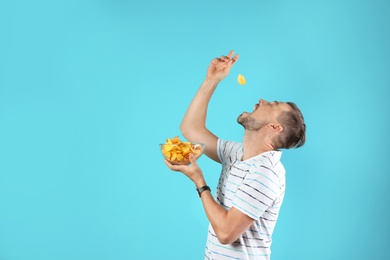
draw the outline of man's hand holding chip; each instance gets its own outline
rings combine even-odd
[[[228,55],[219,57],[212,60],[207,71],[206,78],[206,80],[208,80],[218,84],[221,80],[223,80],[229,73],[231,68],[235,62],[239,59],[239,55],[238,54],[234,55],[234,51],[230,51]]]
[[[202,171],[198,165],[197,164],[194,154],[190,154],[189,158],[191,163],[191,165],[174,165],[165,159],[164,160],[166,164],[171,170],[181,172],[184,174],[193,181],[197,188],[201,187],[206,185],[206,184]]]

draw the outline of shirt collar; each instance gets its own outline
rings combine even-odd
[[[280,161],[282,155],[282,151],[278,150],[271,150],[273,151],[268,151],[260,154],[256,156],[250,158],[244,161],[239,160],[242,162],[247,162],[251,160],[256,160],[260,158],[264,158],[265,157],[269,159],[272,165],[274,165],[278,162]],[[243,155],[242,153],[241,158]],[[243,153],[243,150],[242,151]]]

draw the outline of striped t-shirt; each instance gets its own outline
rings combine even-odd
[[[276,223],[285,192],[285,170],[280,160],[282,151],[269,151],[241,162],[243,154],[243,148],[241,143],[227,141],[220,139],[218,141],[218,155],[222,165],[222,171],[220,177],[216,194],[216,199],[219,204],[227,210],[234,207],[255,220],[253,224],[234,242],[231,244],[224,245],[219,242],[211,225],[209,227],[205,253],[205,259],[270,259],[272,238],[272,234]]]

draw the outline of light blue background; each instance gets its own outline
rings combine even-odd
[[[274,236],[273,260],[289,259],[389,259],[388,248],[390,241],[389,167],[390,55],[390,2],[385,0],[275,1],[118,1],[98,0],[26,1],[17,0],[0,2],[0,260],[43,260],[202,259],[208,223],[192,183],[181,174],[169,171],[164,164],[157,145],[168,137],[181,136],[178,127],[188,105],[203,79],[210,60],[233,49],[242,56],[228,76],[220,85],[210,104],[208,126],[217,136],[240,141],[243,131],[235,120],[240,113],[251,110],[259,98],[296,102],[304,114],[307,125],[307,143],[302,149],[286,151],[283,156],[288,181],[285,200]],[[199,161],[210,186],[215,191],[220,167],[203,156]],[[247,86],[237,85],[236,78],[240,72],[247,78]]]

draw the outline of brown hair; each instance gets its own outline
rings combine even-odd
[[[285,102],[291,107],[291,111],[284,111],[278,116],[278,120],[281,124],[283,126],[283,130],[280,134],[276,141],[277,148],[284,148],[288,149],[293,148],[298,148],[304,145],[306,138],[306,125],[303,116],[301,112],[295,103],[291,102]]]

